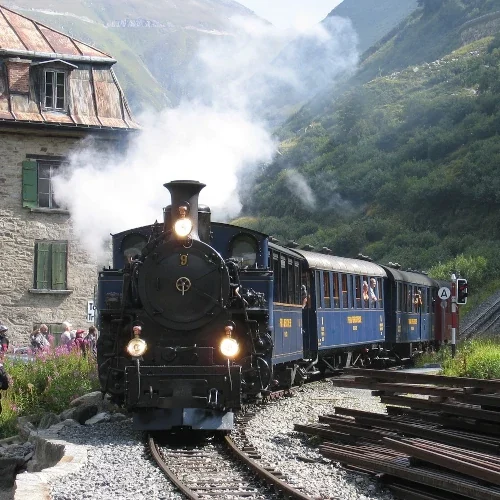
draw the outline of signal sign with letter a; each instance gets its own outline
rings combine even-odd
[[[467,303],[468,291],[468,283],[466,279],[457,278],[456,287],[457,290],[456,294],[457,304],[462,305],[466,304]]]

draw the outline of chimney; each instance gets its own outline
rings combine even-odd
[[[165,234],[169,235],[169,239],[175,238],[174,224],[180,219],[185,218],[190,220],[192,224],[192,228],[187,237],[196,240],[200,240],[198,229],[198,202],[199,194],[206,185],[197,181],[183,180],[179,180],[163,184],[170,191],[171,197],[171,204],[165,212],[165,217],[164,221],[165,225]]]
[[[9,91],[10,93],[23,94],[29,94],[30,87],[29,82],[29,73],[31,60],[16,58],[10,58],[5,60],[7,70]]]

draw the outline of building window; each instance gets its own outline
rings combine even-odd
[[[23,162],[23,206],[33,208],[60,209],[59,205],[55,202],[53,186],[53,178],[57,173],[62,164],[62,161],[44,160],[27,160]]]
[[[65,110],[66,92],[65,86],[66,78],[65,72],[52,70],[45,70],[44,75],[44,109]]]
[[[34,289],[43,290],[67,290],[67,265],[68,241],[39,241],[35,243]]]

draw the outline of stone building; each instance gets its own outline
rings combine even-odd
[[[112,69],[115,60],[107,54],[6,8],[0,5],[0,319],[9,329],[11,345],[28,345],[28,334],[35,324],[47,323],[54,334],[61,332],[61,323],[67,319],[76,327],[88,327],[92,322],[92,303],[97,277],[97,266],[82,249],[72,235],[70,213],[58,206],[54,197],[51,179],[66,162],[69,154],[85,139],[90,137],[103,148],[123,148],[125,142],[138,128],[133,120],[125,98]]]

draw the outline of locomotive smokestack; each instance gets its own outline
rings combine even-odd
[[[199,194],[206,185],[197,181],[183,180],[178,180],[164,184],[171,194],[171,206],[170,213],[165,212],[165,232],[171,231],[173,236],[180,233],[175,228],[176,222],[183,220],[189,220],[193,226],[189,232],[189,237],[196,240],[200,240],[198,229],[198,202]]]

